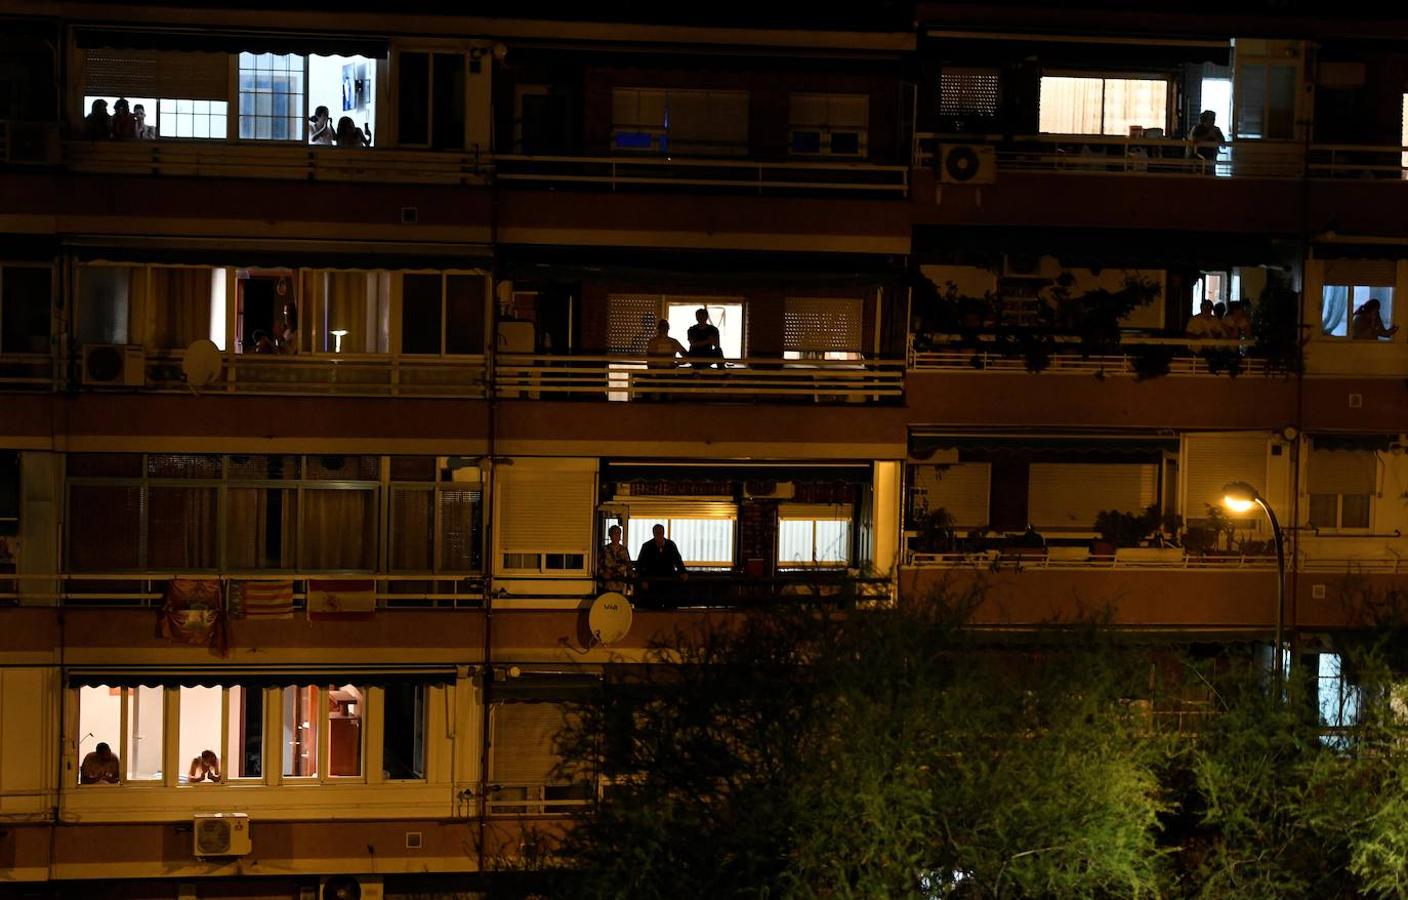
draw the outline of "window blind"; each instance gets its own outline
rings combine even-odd
[[[1105,510],[1139,513],[1155,502],[1157,487],[1157,465],[1151,464],[1032,463],[1029,472],[1028,520],[1037,527],[1086,531],[1093,529],[1096,517]]]
[[[497,520],[501,553],[587,553],[591,545],[594,475],[589,472],[545,472],[523,473],[500,470]]]
[[[858,298],[786,298],[784,310],[783,335],[785,350],[804,352],[840,351],[845,352],[862,352],[862,331],[863,301]]]
[[[229,100],[229,56],[221,53],[210,53],[112,49],[87,49],[85,56],[87,94],[97,96],[117,96],[217,100]],[[148,110],[149,117],[156,111]]]
[[[1372,451],[1338,450],[1318,450],[1311,451],[1308,470],[1308,494],[1368,495],[1375,493],[1377,477],[1377,455]]]
[[[1267,465],[1267,438],[1265,434],[1198,434],[1185,436],[1180,471],[1184,486],[1183,516],[1189,520],[1207,518],[1209,506],[1221,507],[1226,485],[1238,481],[1247,482],[1261,492],[1265,492]],[[1262,516],[1250,516],[1253,523],[1259,523]]]
[[[966,116],[985,118],[995,117],[998,111],[1000,80],[1000,73],[997,69],[977,68],[946,68],[940,73],[939,109],[940,115],[957,117]]]
[[[1326,285],[1334,285],[1396,286],[1396,262],[1392,260],[1366,260],[1332,259],[1323,262],[1323,280]]]
[[[566,722],[566,708],[564,704],[549,702],[515,702],[496,704],[493,714],[493,738],[491,768],[493,781],[506,784],[543,784],[553,782],[552,772],[559,760],[555,744],[556,735]]]
[[[610,353],[626,355],[644,355],[649,341],[654,335],[660,312],[661,296],[657,294],[623,294],[609,294],[608,301],[608,349]]]
[[[866,129],[868,125],[868,95],[858,94],[792,93],[789,98],[790,124],[795,127],[804,126],[838,128]]]
[[[686,497],[617,498],[627,505],[632,519],[654,519],[677,518],[704,519],[733,519],[737,517],[737,505],[730,499],[717,499]]]
[[[968,529],[987,524],[989,520],[990,465],[986,463],[961,463],[950,465],[918,465],[914,467],[914,488],[923,491],[928,510],[945,509],[953,519],[956,527]]]

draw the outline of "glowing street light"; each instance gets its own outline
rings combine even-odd
[[[1284,677],[1283,642],[1285,603],[1285,569],[1284,536],[1273,510],[1253,485],[1241,481],[1228,484],[1224,489],[1223,506],[1233,513],[1246,513],[1259,506],[1266,513],[1272,529],[1277,559],[1277,607],[1273,657],[1273,669],[1278,689]]]

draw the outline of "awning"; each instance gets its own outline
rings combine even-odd
[[[378,59],[388,58],[389,53],[389,39],[362,35],[337,35],[268,31],[217,31],[202,29],[143,29],[112,27],[87,27],[74,30],[78,48],[234,53],[243,52],[282,54],[360,56]]]
[[[382,687],[394,684],[451,684],[456,678],[456,667],[444,665],[422,666],[284,666],[278,667],[230,665],[215,667],[70,667],[65,674],[68,687],[212,687],[218,686],[273,687],[296,685],[333,685],[350,684]]]
[[[603,482],[618,483],[632,481],[657,482],[691,482],[708,483],[707,493],[717,493],[712,483],[747,481],[792,481],[841,482],[857,484],[870,484],[873,478],[871,466],[854,464],[819,465],[814,463],[708,462],[668,462],[652,463],[622,461],[603,464],[601,478]]]
[[[910,434],[910,459],[921,462],[930,459],[939,451],[957,451],[960,462],[987,462],[996,459],[1008,459],[1032,461],[1068,461],[1094,463],[1158,461],[1166,453],[1178,453],[1179,442],[1176,437],[1157,435],[1028,435],[925,433]]]

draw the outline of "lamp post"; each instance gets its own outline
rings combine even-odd
[[[1224,488],[1223,504],[1230,512],[1245,513],[1258,506],[1264,511],[1271,525],[1276,552],[1278,577],[1277,582],[1277,601],[1274,644],[1273,673],[1279,689],[1284,677],[1283,652],[1283,641],[1285,606],[1285,587],[1286,571],[1283,533],[1272,508],[1253,486],[1245,482],[1232,482]]]

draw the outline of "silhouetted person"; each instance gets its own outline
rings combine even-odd
[[[311,144],[320,145],[332,145],[335,140],[335,131],[331,121],[328,107],[319,105],[316,109],[314,115],[309,118],[310,126],[309,140]]]
[[[1198,124],[1190,131],[1189,140],[1194,144],[1193,151],[1196,156],[1209,162],[1215,162],[1219,152],[1220,146],[1227,141],[1221,129],[1216,125],[1216,113],[1211,110],[1204,110],[1200,115]]]
[[[720,335],[718,329],[709,322],[709,314],[707,308],[701,308],[696,311],[696,323],[687,330],[688,356],[692,358],[702,358],[723,359],[723,352],[720,345]],[[717,363],[695,365],[717,365]]]
[[[128,101],[124,98],[119,98],[114,104],[111,123],[112,137],[118,140],[133,140],[137,138],[136,125],[136,120],[130,111]]]
[[[107,743],[101,742],[96,745],[96,749],[85,756],[80,767],[80,784],[117,784],[120,780],[120,760]]]
[[[1381,305],[1379,299],[1369,299],[1354,312],[1352,327],[1352,338],[1358,340],[1374,340],[1392,337],[1398,330],[1398,326],[1394,325],[1386,328],[1381,317]]]
[[[652,539],[643,544],[636,558],[636,569],[639,580],[639,606],[662,608],[669,600],[670,584],[676,578],[682,581],[687,579],[687,571],[676,543],[665,537],[665,528],[661,523],[652,527]]]
[[[336,131],[336,142],[339,147],[361,148],[369,146],[371,142],[369,135],[364,133],[353,121],[350,117],[344,116],[339,119]]]
[[[111,118],[106,100],[96,98],[92,103],[90,113],[84,118],[84,137],[90,140],[106,140],[112,136]]]
[[[154,140],[157,136],[156,126],[146,125],[146,112],[143,104],[135,104],[132,109],[132,114],[135,124],[134,137],[139,140]]]
[[[1200,304],[1200,312],[1190,318],[1186,332],[1189,337],[1202,338],[1218,337],[1221,333],[1221,324],[1214,314],[1214,307],[1211,301],[1204,299]]]

